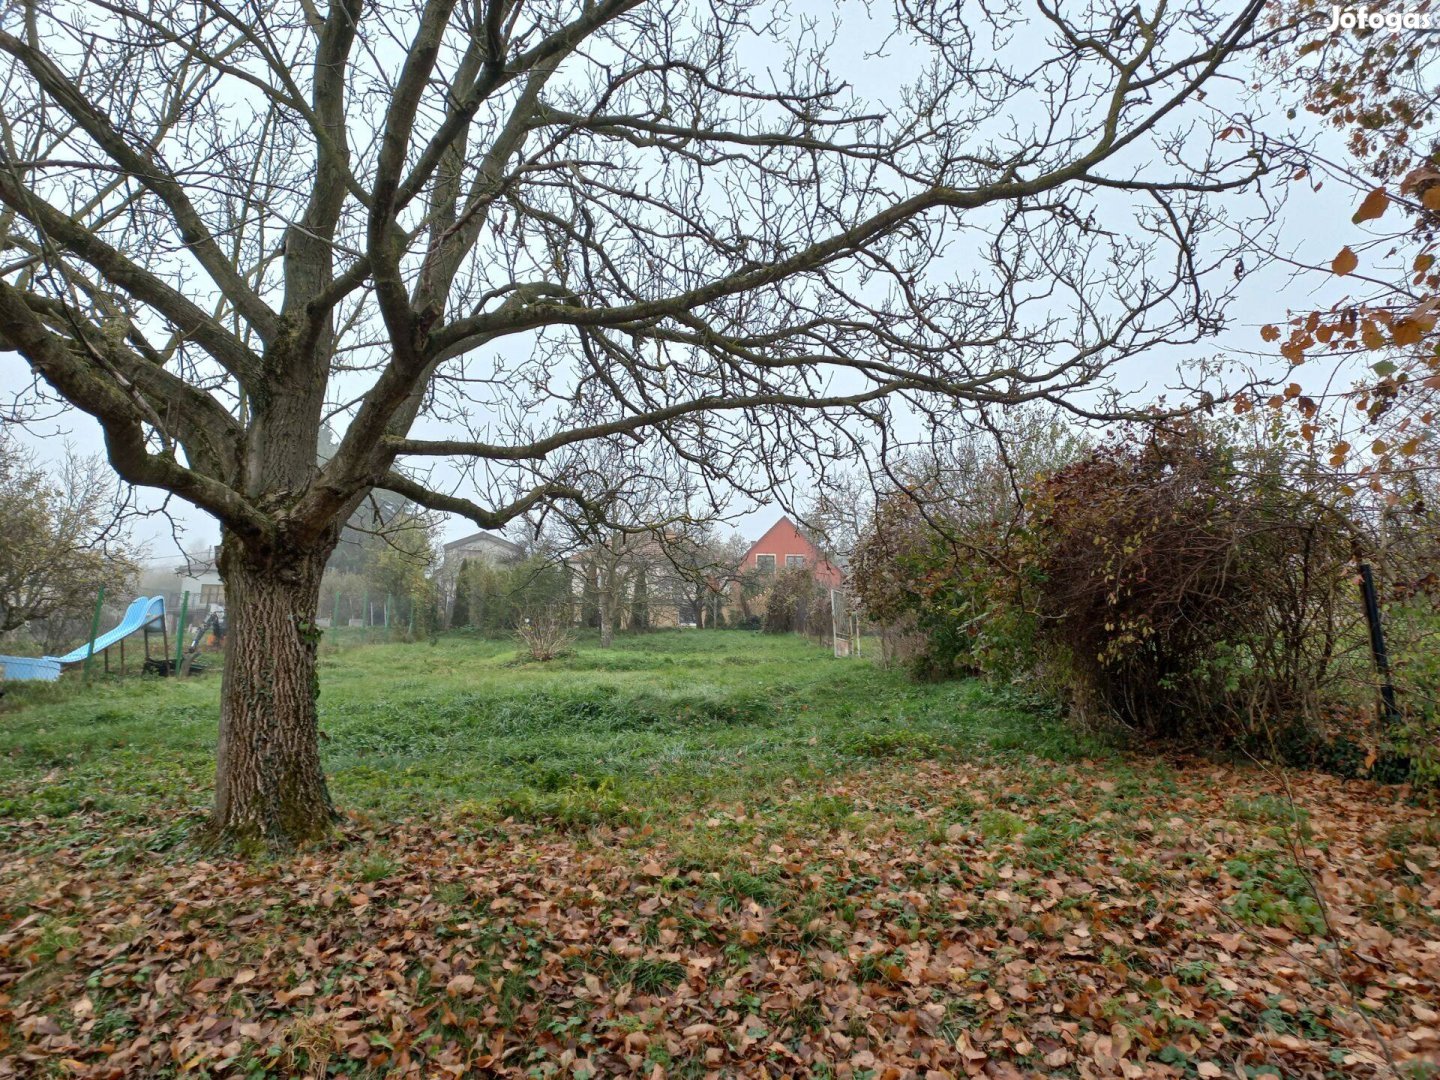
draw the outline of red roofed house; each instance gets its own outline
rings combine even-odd
[[[817,581],[829,588],[838,588],[843,578],[843,571],[822,557],[816,546],[807,539],[787,516],[782,516],[771,528],[750,547],[741,563],[740,570],[742,574],[754,570],[764,574],[788,568],[810,568]]]

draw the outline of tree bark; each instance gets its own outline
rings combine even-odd
[[[316,655],[320,632],[315,622],[321,577],[328,551],[255,553],[246,549],[235,537],[226,535],[219,567],[224,580],[229,630],[223,677],[213,828],[217,841],[259,840],[268,844],[293,845],[325,835],[335,815],[319,759]]]

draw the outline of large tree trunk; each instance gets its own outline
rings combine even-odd
[[[213,825],[218,840],[257,839],[271,844],[290,845],[319,837],[329,829],[334,813],[319,760],[316,654],[320,633],[314,621],[326,552],[251,553],[233,536],[226,536],[220,566],[225,585],[228,632],[224,668]]]

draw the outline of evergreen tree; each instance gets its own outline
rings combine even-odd
[[[469,603],[472,577],[469,559],[464,559],[461,563],[455,582],[455,592],[450,621],[451,628],[467,627],[471,624],[470,607]]]
[[[633,588],[631,610],[630,627],[631,631],[639,631],[648,630],[650,626],[647,577],[645,568],[641,567],[637,571]]]
[[[588,564],[583,569],[584,579],[582,584],[581,603],[581,623],[584,627],[592,629],[597,628],[600,624],[600,613],[599,609],[600,601],[599,590],[594,567]]]
[[[514,570],[508,567],[501,567],[478,561],[471,569],[469,585],[469,603],[472,624],[474,628],[489,636],[501,634],[513,625],[510,594],[515,576]]]

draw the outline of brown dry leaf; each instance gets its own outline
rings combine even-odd
[[[1391,201],[1383,188],[1376,188],[1368,193],[1352,217],[1352,221],[1357,224],[1380,218],[1388,208]]]

